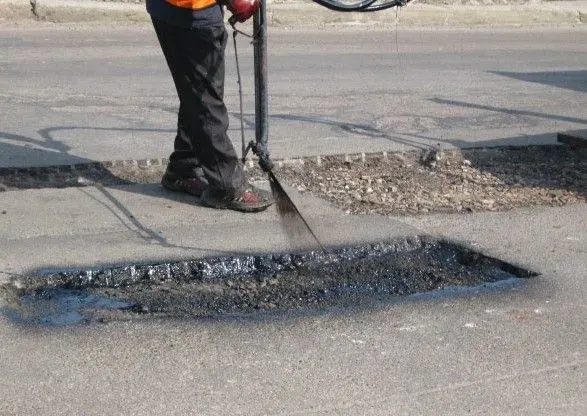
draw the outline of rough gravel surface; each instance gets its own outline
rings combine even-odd
[[[585,202],[587,198],[587,149],[570,149],[563,146],[536,146],[538,147],[455,150],[369,155],[350,157],[327,157],[284,166],[278,170],[278,176],[285,182],[301,192],[307,192],[325,199],[350,214],[380,214],[407,215],[437,212],[452,213],[456,212],[501,211],[514,208],[540,205],[553,206]]]
[[[349,214],[411,215],[438,212],[446,213],[508,210],[513,208],[542,205],[553,206],[587,202],[587,149],[554,145],[542,146],[449,150],[434,149],[422,152],[385,153],[320,157],[309,158],[280,163],[274,172],[281,182],[301,192],[306,192],[326,200]],[[110,162],[71,166],[0,170],[0,192],[34,188],[151,183],[158,183],[165,167],[165,160]],[[249,176],[255,180],[267,179],[258,167],[248,168]]]

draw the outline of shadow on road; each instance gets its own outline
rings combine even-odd
[[[587,92],[587,70],[576,70],[572,71],[557,71],[535,72],[518,72],[496,71],[488,71],[491,73],[527,82],[537,83],[581,92]]]
[[[103,201],[82,189],[85,194],[110,211],[125,224],[133,224],[130,228],[146,241],[168,247],[172,245],[162,236],[139,221],[130,210],[117,200],[107,188],[116,185],[134,185],[123,188],[127,192],[131,192],[193,205],[199,203],[192,197],[165,191],[158,184],[164,166],[160,165],[148,175],[136,178],[137,165],[133,166],[134,173],[128,175],[120,174],[103,163],[69,154],[71,148],[54,137],[57,131],[86,130],[90,136],[92,131],[124,132],[128,130],[169,133],[173,130],[59,126],[38,130],[39,139],[8,132],[0,132],[0,154],[13,155],[16,167],[19,159],[39,160],[42,165],[51,165],[47,168],[18,169],[13,167],[0,167],[0,190],[52,187],[95,186],[105,196]],[[461,140],[440,139],[420,133],[406,133],[396,134],[365,123],[352,123],[321,116],[309,116],[286,114],[272,114],[270,119],[294,122],[319,124],[331,127],[334,134],[349,133],[358,137],[384,139],[409,146],[415,150],[428,151],[442,145],[464,149],[465,156],[474,162],[479,169],[488,171],[505,181],[515,178],[516,184],[530,187],[537,183],[555,190],[565,189],[587,194],[585,152],[581,151],[571,155],[563,145],[557,151],[557,146],[541,149],[537,145],[531,152],[521,149],[512,160],[510,151],[505,158],[503,153],[493,152],[491,157],[476,158],[474,151],[465,150],[472,144]],[[432,103],[528,117],[534,117],[587,125],[587,119],[520,110],[439,98],[431,98]],[[544,142],[547,135],[521,135],[517,137],[502,138],[474,143],[475,147],[529,146]],[[537,73],[520,79],[540,82],[549,80],[548,76]],[[248,113],[244,120],[247,128],[254,128],[254,116]],[[534,167],[520,173],[517,167],[521,162]],[[571,71],[571,77],[582,77],[587,71]],[[562,76],[551,83],[565,84]],[[200,247],[181,247],[181,248],[207,250]],[[575,80],[569,84],[583,85]],[[545,171],[550,174],[545,181]],[[5,160],[11,161],[9,155]]]
[[[115,173],[117,168],[102,162],[76,156],[69,154],[71,148],[53,137],[55,132],[67,130],[99,130],[126,131],[130,129],[122,128],[60,127],[49,127],[38,131],[40,138],[38,139],[7,132],[0,132],[0,155],[15,155],[14,159],[39,160],[41,167],[20,167],[16,160],[16,167],[0,166],[0,193],[6,190],[77,187],[81,193],[112,213],[128,230],[133,232],[147,244],[156,244],[161,246],[191,250],[218,252],[207,247],[183,246],[172,244],[159,232],[142,223],[125,205],[118,200],[108,188],[123,186],[124,191],[170,200],[191,205],[199,205],[198,201],[192,197],[167,191],[158,184],[164,165],[155,166],[154,172],[149,172],[139,181],[132,177],[139,166],[133,165],[125,173],[123,165],[121,175]],[[98,197],[88,191],[88,186],[98,190],[103,198]],[[145,129],[144,131],[162,131],[169,132],[170,130]],[[155,179],[145,181],[145,176],[150,177]],[[226,254],[239,254],[231,252]]]
[[[525,110],[512,109],[487,105],[483,105],[472,103],[455,100],[451,100],[439,98],[433,98],[429,100],[435,103],[466,108],[483,110],[488,111],[509,114],[534,117],[551,120],[585,124],[587,125],[587,119],[550,114]]]

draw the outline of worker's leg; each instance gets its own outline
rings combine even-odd
[[[178,119],[178,132],[175,140],[174,151],[170,158],[170,167],[175,173],[188,175],[199,163],[211,188],[217,194],[229,199],[243,190],[246,185],[246,180],[234,148],[227,135],[228,123],[228,114],[223,101],[224,87],[224,51],[226,46],[227,34],[223,25],[189,29],[179,28],[154,19],[154,26],[175,83],[180,102],[180,109]]]

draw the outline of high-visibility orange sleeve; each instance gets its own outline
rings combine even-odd
[[[215,0],[164,0],[168,3],[177,7],[185,8],[195,10],[202,9],[213,5],[218,2]]]

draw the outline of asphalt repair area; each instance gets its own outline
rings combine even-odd
[[[248,315],[269,310],[289,312],[318,310],[330,307],[363,307],[375,299],[382,300],[391,296],[405,296],[443,289],[449,291],[458,287],[477,287],[510,279],[534,277],[535,273],[489,257],[454,243],[426,237],[406,239],[393,242],[341,247],[325,252],[319,251],[210,258],[149,265],[128,265],[123,267],[78,271],[49,272],[41,276],[15,281],[11,287],[3,286],[4,296],[8,301],[4,310],[15,322],[35,324],[59,325],[132,318],[128,314],[112,313],[112,311],[147,314],[159,317],[211,317],[229,315]]]
[[[390,414],[390,410],[407,414],[505,414],[583,415],[585,410],[585,225],[586,204],[463,214],[434,214],[414,217],[346,215],[320,201],[292,190],[290,194],[323,243],[329,247],[353,244],[362,238],[377,242],[425,233],[467,241],[477,252],[542,273],[538,278],[505,280],[479,288],[447,290],[377,302],[376,295],[373,307],[333,307],[322,313],[284,313],[274,320],[270,310],[246,319],[223,315],[212,318],[156,318],[153,314],[133,313],[133,320],[105,317],[103,324],[55,326],[17,324],[0,314],[0,373],[1,414],[223,414],[229,415]],[[150,264],[148,258],[181,262],[181,258],[247,257],[251,253],[287,252],[274,211],[251,215],[215,211],[192,204],[187,197],[174,197],[157,186],[135,184],[100,188],[32,189],[0,193],[4,238],[1,242],[5,272],[13,274],[67,264],[79,271],[108,257],[114,264]]]
[[[367,307],[375,301],[436,291],[447,293],[457,287],[479,288],[500,281],[533,276],[537,273],[485,256],[479,252],[447,240],[413,235],[386,242],[339,246],[325,252],[315,251],[316,245],[293,223],[281,219],[293,251],[188,259],[150,263],[127,262],[118,267],[91,266],[77,269],[40,270],[3,288],[7,316],[19,323],[62,325],[99,321],[105,322],[136,317],[206,317],[252,315],[265,312],[305,313],[335,307]],[[280,164],[279,174],[299,191],[308,191],[350,214],[349,205],[354,213],[419,214],[437,211],[451,212],[493,211],[533,205],[564,205],[584,201],[586,193],[584,150],[567,146],[533,146],[484,149],[445,150],[310,158]],[[0,181],[11,190],[49,188],[94,187],[115,202],[106,187],[147,183],[156,186],[166,161],[144,160],[131,163],[122,161],[70,166],[0,170]],[[251,175],[262,180],[263,174],[254,168]]]
[[[483,254],[542,273],[540,277],[488,290],[451,291],[451,296],[416,295],[370,308],[341,308],[284,319],[232,319],[152,319],[110,320],[103,324],[50,327],[16,324],[0,314],[0,415],[44,414],[75,415],[131,414],[144,415],[340,415],[438,414],[442,415],[587,415],[586,284],[587,204],[521,207],[506,212],[430,213],[426,215],[349,215],[294,188],[291,194],[324,245],[356,244],[357,240],[380,241],[424,233],[466,241]],[[1,278],[40,269],[110,264],[133,264],[287,251],[274,209],[254,216],[209,210],[151,183],[127,183],[118,185],[19,190],[0,193]],[[5,100],[4,131],[14,133],[1,151],[7,166],[72,164],[115,159],[147,158],[168,153],[140,137],[142,154],[129,155],[122,149],[138,147],[127,139],[159,111],[140,112],[146,101],[172,107],[170,84],[159,83],[164,63],[150,52],[142,62],[133,61],[131,77],[161,90],[137,100],[146,90],[132,81],[138,91],[119,90],[128,78],[104,78],[105,62],[100,59],[87,90],[82,88],[77,100],[53,92],[79,79],[51,59],[46,67],[27,64],[34,56],[22,41],[6,54],[6,58],[22,55],[24,63],[2,71],[3,89],[17,98]],[[436,113],[418,94],[437,97],[443,90],[457,92],[453,105],[439,115],[440,125],[461,126],[459,131],[434,130],[432,137],[472,137],[483,140],[584,128],[584,83],[562,83],[572,89],[477,72],[454,73],[455,56],[444,51],[431,57],[429,47],[420,60],[446,82],[418,89],[414,86],[431,72],[409,69],[406,91],[393,90],[380,99],[365,93],[364,83],[357,92],[333,90],[336,95],[350,94],[341,107],[362,96],[378,109],[383,101],[398,109],[397,97],[408,97],[418,113]],[[526,37],[545,39],[538,47],[519,39],[524,33],[506,34],[510,59],[493,48],[487,54],[475,55],[466,67],[516,72],[541,71],[540,81],[552,82],[575,73],[580,82],[584,61],[581,33],[541,34],[537,30]],[[321,128],[307,135],[314,140],[302,142],[308,156],[324,154],[314,138],[338,137],[336,152],[391,151],[389,141],[377,148],[377,138],[368,137],[370,148],[356,135],[351,138],[358,148],[345,147],[342,129]],[[454,44],[436,30],[428,35],[445,45],[484,47],[475,33],[456,32]],[[352,76],[356,67],[381,61],[356,59],[343,45],[348,62],[337,66],[321,53],[318,60]],[[352,107],[347,111],[324,112],[322,121],[342,120],[369,126],[370,118],[351,118],[367,107]],[[316,108],[323,100],[300,101],[288,95],[282,99],[299,107],[274,106],[276,113],[307,115],[298,108]],[[279,120],[272,120],[274,150],[281,157],[296,156],[297,149],[282,153],[287,135],[278,133]],[[297,83],[332,92],[333,87],[302,71]],[[553,199],[579,198],[581,187],[560,184]],[[63,40],[77,60],[81,53],[72,33],[63,31]],[[271,77],[273,91],[289,89],[291,76]],[[112,109],[105,97],[116,93],[132,99]],[[43,43],[37,47],[48,56],[70,56]],[[121,45],[118,36],[100,36],[94,42]],[[136,124],[115,121],[112,116],[137,115]],[[547,177],[527,171],[518,182]],[[92,44],[87,50],[101,56],[113,56]],[[149,127],[162,129],[172,125],[163,118]],[[281,131],[300,131],[297,123],[281,125]],[[84,127],[51,133],[54,126]],[[487,129],[504,125],[515,134]],[[135,73],[139,67],[153,72],[153,77]],[[60,117],[42,106],[61,107]],[[29,144],[51,150],[41,152],[24,147]],[[445,62],[439,73],[429,62]],[[98,152],[91,142],[116,154]],[[484,34],[491,39],[501,36],[493,30]],[[534,136],[522,142],[544,143]],[[148,62],[160,62],[159,69],[149,67]],[[142,41],[136,51],[149,51]],[[79,63],[67,66],[78,74]],[[506,144],[500,139],[483,145]],[[395,117],[382,125],[397,125]],[[311,47],[293,42],[305,51]],[[486,81],[490,89],[478,89]],[[88,90],[91,98],[81,99]]]

